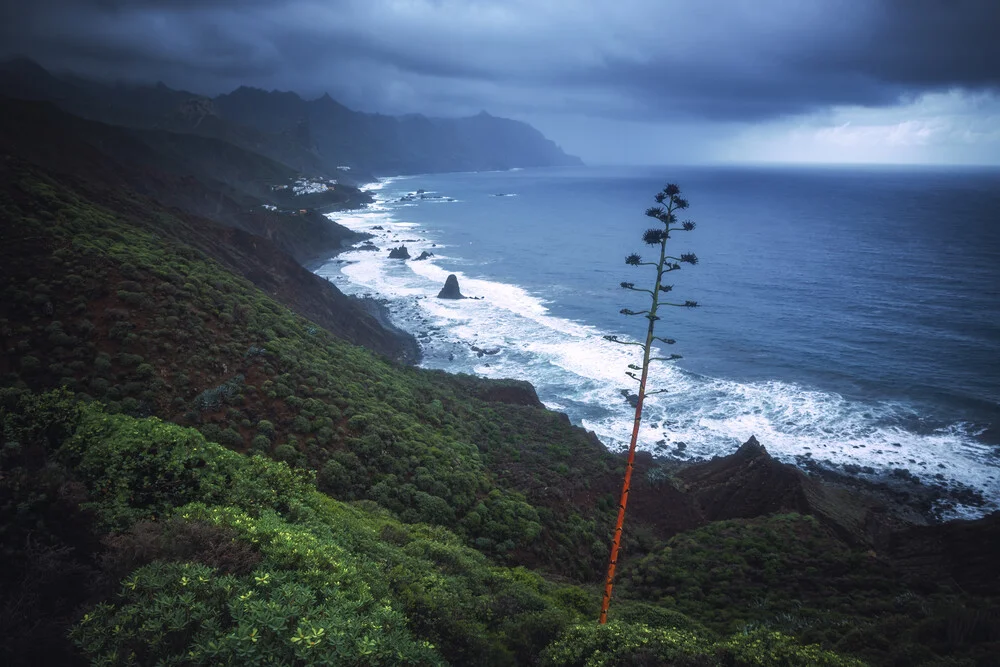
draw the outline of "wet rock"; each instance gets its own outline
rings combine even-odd
[[[434,254],[429,252],[425,250],[417,257],[412,261],[416,261],[425,260],[427,259],[434,256]]]
[[[633,408],[637,407],[639,398],[637,394],[633,394],[629,389],[623,389],[619,391],[625,399]]]
[[[445,299],[462,299],[467,298],[461,293],[457,277],[453,274],[450,274],[446,280],[445,285],[438,294],[438,298]]]
[[[404,244],[398,247],[391,249],[389,255],[389,259],[404,259],[402,260],[411,259],[407,249]]]

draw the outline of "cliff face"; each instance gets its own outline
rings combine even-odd
[[[244,173],[246,183],[255,183],[266,191],[267,179],[288,177],[287,168],[232,146],[221,152],[214,151],[221,142],[186,136],[167,153],[158,149],[164,137],[157,133],[154,144],[143,142],[144,134],[75,118],[45,104],[0,99],[0,150],[75,186],[79,193],[134,224],[204,253],[235,273],[244,277],[297,312],[344,339],[400,361],[413,362],[419,353],[412,336],[382,327],[378,321],[333,286],[302,267],[303,263],[332,255],[345,244],[363,237],[310,210],[292,213],[268,210],[244,188],[226,185],[212,175]],[[45,255],[31,254],[10,259],[10,270],[25,264],[24,280],[30,275],[32,265],[45,266]],[[368,198],[356,191],[345,200],[352,205]],[[13,229],[4,238],[12,244],[15,238]],[[177,151],[183,152],[184,160],[173,158]]]
[[[356,241],[363,237],[325,218],[317,211],[360,207],[370,202],[372,197],[350,186],[339,185],[318,194],[296,197],[286,194],[290,188],[274,189],[291,182],[298,174],[287,167],[255,153],[215,139],[158,131],[139,131],[85,120],[65,113],[46,103],[0,99],[0,141],[9,153],[22,156],[56,174],[66,175],[95,189],[127,188],[167,206],[264,237],[303,263],[334,254],[346,243]]]

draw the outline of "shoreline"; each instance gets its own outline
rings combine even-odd
[[[755,434],[764,438],[763,445],[775,448],[774,458],[797,468],[812,477],[821,478],[830,484],[881,494],[893,502],[908,508],[925,521],[936,522],[976,518],[997,511],[994,500],[989,494],[990,486],[971,486],[961,480],[974,479],[967,476],[944,479],[927,476],[927,469],[901,467],[906,463],[895,466],[885,462],[870,462],[849,456],[831,459],[823,458],[812,459],[795,452],[795,443],[781,445],[782,440],[772,441],[764,434],[747,432],[745,437]],[[405,323],[395,324],[390,306],[400,300],[365,282],[356,282],[348,278],[351,283],[365,293],[352,297],[377,309],[380,321],[413,336],[421,349],[430,344],[431,356],[440,362],[426,367],[427,358],[422,352],[418,366],[454,373],[469,373],[485,379],[498,379],[500,375],[479,372],[476,359],[466,359],[457,352],[458,346],[475,349],[464,334],[453,341],[435,334],[436,345],[420,335],[437,330],[426,322],[404,317]],[[699,451],[688,450],[682,457],[660,456],[652,446],[644,448],[655,458],[671,465],[687,466],[731,453],[739,444],[720,437],[714,442],[703,441]],[[597,437],[608,451],[617,452],[619,447],[606,445],[609,428],[594,428],[601,425],[592,418],[575,414],[574,423],[585,430],[601,432]],[[373,189],[377,205],[395,202],[396,196],[379,199],[376,192],[396,180],[407,180],[413,176],[387,177],[364,187]],[[457,364],[469,363],[470,369],[457,369],[440,357],[442,348],[446,353],[448,344],[453,344],[459,357]],[[370,224],[387,225],[399,221],[390,210],[376,211],[372,215],[385,214],[390,223],[372,219],[369,223],[359,219],[359,230]],[[849,454],[849,442],[845,444],[831,439],[831,454]],[[553,401],[551,391],[546,399],[550,406],[548,410],[565,414],[564,400]],[[507,375],[529,382],[535,387],[545,387],[533,374]],[[412,308],[417,302],[410,303],[407,297],[395,305],[405,314],[413,315]],[[311,270],[315,271],[352,247],[346,246]],[[503,372],[500,362],[491,365],[498,372]],[[479,365],[490,366],[493,359],[485,359]],[[406,235],[402,229],[396,229],[393,234]],[[367,206],[354,211],[364,211],[372,207]],[[363,238],[377,238],[369,233]],[[508,349],[517,353],[512,343]],[[412,333],[405,327],[412,324]],[[618,412],[617,404],[610,408]],[[490,344],[479,342],[488,349]],[[595,406],[606,406],[602,401]],[[331,272],[339,272],[334,266]]]

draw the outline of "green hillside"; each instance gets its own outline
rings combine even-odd
[[[540,405],[531,386],[428,371],[401,364],[400,343],[333,287],[307,272],[267,240],[166,206],[109,180],[116,164],[106,154],[88,154],[86,177],[54,171],[7,145],[0,164],[0,617],[3,664],[182,665],[254,664],[849,665],[857,656],[875,665],[988,665],[1000,651],[1000,615],[983,556],[997,536],[996,521],[970,523],[961,539],[972,547],[945,564],[934,550],[940,532],[895,532],[877,539],[878,512],[863,515],[867,532],[837,523],[837,512],[815,511],[802,474],[770,459],[761,447],[710,463],[705,479],[646,456],[639,459],[612,625],[596,626],[600,582],[624,463],[591,435]],[[758,491],[739,502],[740,519],[717,522],[701,501],[734,496],[726,480],[780,490],[795,506]]]

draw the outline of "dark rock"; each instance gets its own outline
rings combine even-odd
[[[482,400],[486,401],[543,408],[544,406],[539,399],[533,385],[527,381],[509,380],[490,380],[474,390],[474,395]],[[557,412],[561,419],[568,421],[568,416]]]
[[[623,389],[619,391],[632,408],[638,407],[638,395],[633,393],[627,389]]]
[[[394,259],[411,259],[407,249],[404,244],[398,247],[391,249],[389,254],[389,258]]]
[[[702,511],[704,518],[710,521],[739,518],[748,518],[776,513],[791,512],[814,515],[849,543],[872,544],[891,527],[880,502],[853,489],[838,489],[811,478],[798,468],[775,460],[755,438],[751,437],[734,454],[694,465],[681,471],[677,477],[682,480]]]
[[[380,225],[377,225],[373,227],[372,226],[372,230],[384,230],[384,227]]]
[[[434,254],[424,250],[418,257],[414,258],[414,261],[426,260],[427,259],[434,256]]]
[[[478,400],[544,409],[544,405],[539,399],[533,385],[529,382],[521,380],[505,379],[489,379],[466,375],[453,375],[449,379],[467,395]],[[551,413],[563,418],[560,413]]]
[[[453,274],[448,276],[448,277],[444,286],[437,296],[442,299],[463,299],[467,298],[461,293],[457,277]]]

